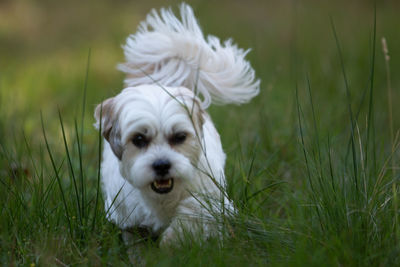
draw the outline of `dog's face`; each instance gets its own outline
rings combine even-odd
[[[201,151],[202,121],[202,111],[196,98],[191,91],[185,88],[178,88],[172,87],[162,88],[157,85],[144,85],[142,86],[126,88],[118,95],[105,101],[97,106],[95,113],[97,127],[101,129],[103,136],[108,142],[115,155],[119,160],[121,174],[130,184],[148,195],[158,198],[181,191],[187,181],[193,177]]]

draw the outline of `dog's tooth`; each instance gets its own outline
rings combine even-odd
[[[167,188],[173,187],[172,186],[172,179],[168,179],[167,181],[163,182],[159,183],[161,182],[155,181],[153,182],[153,186],[158,189]]]

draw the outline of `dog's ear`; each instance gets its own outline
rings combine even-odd
[[[120,129],[114,103],[114,98],[109,98],[104,101],[97,106],[95,110],[94,116],[96,120],[95,127],[100,130],[101,125],[101,133],[106,140],[107,140],[110,145],[112,150],[117,158],[121,161],[123,151],[123,147],[121,141],[121,136]]]

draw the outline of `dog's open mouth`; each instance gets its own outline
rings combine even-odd
[[[169,179],[163,179],[154,181],[151,185],[152,190],[156,192],[156,193],[163,194],[169,193],[172,190],[174,183],[173,177]]]

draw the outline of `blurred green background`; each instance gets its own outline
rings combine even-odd
[[[123,75],[116,70],[115,65],[124,60],[121,47],[127,36],[135,31],[138,24],[153,7],[170,6],[176,11],[179,1],[93,1],[60,1],[2,0],[0,4],[0,86],[2,102],[2,113],[13,117],[13,122],[30,133],[35,129],[40,109],[46,115],[53,113],[59,107],[64,114],[75,114],[81,102],[89,48],[91,52],[88,87],[88,114],[92,111],[95,104],[121,90]],[[286,127],[285,122],[292,124],[290,115],[293,107],[295,77],[302,84],[309,74],[316,96],[316,103],[323,103],[321,111],[325,118],[321,123],[330,126],[340,125],[343,118],[336,106],[337,100],[343,99],[344,90],[339,61],[330,23],[330,16],[335,23],[342,47],[344,59],[349,71],[350,86],[356,99],[368,83],[373,24],[374,1],[190,1],[205,33],[215,35],[224,40],[232,37],[240,47],[253,49],[248,57],[262,81],[261,96],[252,104],[254,112],[263,112],[278,129],[279,135]],[[384,62],[379,39],[385,35],[390,49],[392,71],[399,68],[398,56],[400,47],[399,22],[400,3],[396,1],[377,1],[377,20],[376,93],[384,95],[385,87]],[[230,109],[236,115],[237,108],[218,108],[218,113],[228,113]],[[399,86],[397,75],[392,74],[393,89]],[[260,107],[254,107],[260,102],[264,104]],[[399,114],[396,105],[394,114]],[[382,96],[378,101],[386,101]],[[396,90],[394,98],[399,96]],[[357,82],[363,80],[364,84]],[[273,127],[270,132],[274,134]]]

